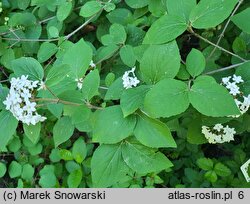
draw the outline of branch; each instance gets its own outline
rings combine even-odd
[[[247,62],[244,62],[236,64],[226,67],[222,68],[212,71],[205,73],[203,74],[206,75],[210,75],[221,72],[235,68],[240,66],[246,63]]]
[[[218,40],[216,44],[218,46],[220,43],[222,39],[223,38],[227,28],[228,27],[230,22],[231,22],[231,17],[234,16],[234,15],[240,6],[243,2],[245,0],[239,0],[238,4],[237,5],[230,16],[223,30],[220,35]],[[214,48],[211,52],[207,59],[211,58],[215,51],[216,51],[217,47],[214,47]]]
[[[247,62],[247,60],[243,58],[236,54],[229,51],[224,48],[219,46],[220,45],[217,45],[214,43],[203,37],[197,33],[196,33],[191,29],[193,28],[189,28],[189,32],[191,33],[200,39],[217,48],[220,49],[220,50],[225,52],[239,59],[244,62]]]

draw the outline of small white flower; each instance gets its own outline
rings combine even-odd
[[[90,65],[90,67],[95,68],[96,66],[96,64],[92,61],[94,60],[91,60]]]
[[[236,84],[235,82],[231,83],[229,82],[226,87],[228,89],[229,89],[230,92],[228,92],[234,96],[237,96],[235,95],[240,94],[239,88],[240,89]]]
[[[231,76],[227,77],[222,78],[222,82],[224,85],[228,85],[229,81],[230,83]]]
[[[136,78],[134,71],[135,73],[135,67],[134,67],[130,70],[125,72],[122,78],[123,82],[123,84],[124,88],[128,89],[134,87],[136,87],[140,82],[137,77]]]
[[[232,80],[237,84],[244,82],[244,81],[241,76],[236,76],[234,73]]]
[[[213,129],[218,131],[219,133],[223,128],[224,127],[220,124],[216,124]]]
[[[76,83],[77,81],[77,86],[79,90],[81,90],[83,85],[83,78],[78,78],[80,79],[75,79]]]
[[[241,167],[241,170],[247,182],[250,182],[250,175],[248,174],[248,170],[250,166],[250,158],[248,161],[244,163]]]

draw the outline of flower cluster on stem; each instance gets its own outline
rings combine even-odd
[[[242,114],[243,114],[247,112],[250,106],[250,93],[248,96],[244,96],[240,89],[240,87],[239,85],[244,82],[244,81],[241,76],[240,76],[232,75],[234,76],[230,76],[222,78],[222,84],[228,89],[230,94],[234,97],[235,102],[239,109],[241,113]],[[231,116],[234,117],[238,117],[241,115],[234,115],[236,116]]]
[[[125,72],[122,78],[123,82],[123,85],[125,89],[130,89],[128,88],[136,87],[140,82],[137,77],[136,77],[134,72],[135,72],[136,67],[134,67],[130,70]]]
[[[25,124],[30,125],[30,124],[34,125],[39,122],[43,122],[47,118],[42,116],[37,113],[36,106],[37,104],[31,100],[35,89],[38,88],[40,82],[38,81],[34,81],[28,80],[28,76],[26,76],[22,75],[21,77],[13,78],[10,80],[11,86],[9,92],[4,102],[2,103],[6,106],[6,110],[9,110],[18,121],[20,121]]]
[[[211,128],[206,126],[202,126],[202,132],[205,136],[205,137],[208,141],[208,142],[212,144],[221,143],[229,142],[234,140],[234,136],[236,132],[234,128],[231,128],[227,125],[225,128],[224,126],[220,124],[216,124],[215,126]]]

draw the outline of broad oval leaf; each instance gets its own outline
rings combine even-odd
[[[22,75],[28,75],[30,80],[37,80],[41,81],[43,79],[44,75],[44,71],[41,65],[38,61],[33,58],[29,57],[21,57],[21,58],[13,60],[11,66],[12,70],[14,71],[15,75],[19,77]]]
[[[156,148],[167,147],[176,147],[176,144],[171,134],[170,130],[167,126],[167,125],[156,119],[153,119],[149,117],[142,113],[139,113],[137,119],[136,127],[135,128],[134,132],[135,136],[138,140],[140,142],[144,145],[150,147]]]
[[[179,70],[180,66],[180,62],[181,58],[180,59],[179,49],[176,42],[174,41],[163,45],[151,45],[145,52],[143,56],[141,61],[140,68],[144,81],[153,84],[165,78],[174,78],[177,74]]]
[[[119,142],[127,137],[132,135],[135,125],[136,121],[135,116],[129,116],[125,118],[124,117],[120,106],[113,106],[111,107],[105,108],[104,110],[100,110],[96,117],[95,123],[93,129],[93,141],[101,143],[109,144],[113,144]]]
[[[125,177],[127,172],[128,172],[128,168],[122,157],[122,150],[121,145],[117,144],[115,145],[102,145],[97,148],[94,153],[91,162],[91,171],[92,179],[94,187],[109,187]]]
[[[245,32],[249,34],[250,34],[250,25],[248,21],[245,19],[250,19],[250,8],[248,8],[243,11],[233,16],[232,19],[233,23],[236,25]]]
[[[187,28],[187,25],[185,21],[182,17],[177,16],[168,14],[163,16],[154,22],[148,31],[144,39],[143,44],[161,44],[169,42],[173,40],[183,33]]]
[[[192,11],[190,15],[189,19],[191,23],[194,28],[202,29],[211,28],[216,26],[223,22],[226,18],[228,18],[238,1],[239,0],[201,0],[197,5]]]
[[[183,82],[177,80],[171,79],[165,79],[153,86],[153,87],[147,94],[145,98],[144,105],[144,110],[151,116],[155,118],[164,117],[168,117],[172,116],[177,115],[183,112],[189,107],[188,90],[188,85]]]
[[[195,82],[191,89],[189,93],[189,97],[190,101],[194,108],[198,110],[201,113],[207,116],[217,117],[221,117],[233,115],[239,115],[240,113],[238,108],[232,96],[231,96],[226,88],[216,83],[207,83],[207,81],[200,80]]]

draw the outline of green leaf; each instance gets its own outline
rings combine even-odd
[[[69,161],[73,160],[73,156],[71,152],[72,151],[70,151],[66,149],[60,149],[60,157],[62,160]]]
[[[110,44],[110,45],[102,47],[98,49],[96,54],[95,57],[95,61],[99,63],[110,58],[119,50],[119,46],[118,46],[114,44]]]
[[[195,144],[197,145],[207,143],[207,140],[204,135],[201,131],[202,127],[201,118],[196,118],[198,119],[194,119],[189,125],[188,128],[187,137],[187,141],[191,144]]]
[[[188,71],[192,77],[196,77],[201,74],[204,70],[206,65],[206,60],[203,54],[198,50],[193,48],[189,54],[188,54],[186,62],[186,67]]]
[[[17,163],[19,162],[13,161],[12,161],[9,166],[8,169],[8,171],[10,178],[15,178],[21,176],[22,171],[22,167],[21,164]]]
[[[44,71],[41,65],[38,61],[33,58],[29,57],[24,57],[17,59],[13,60],[11,66],[16,76],[27,75],[28,75],[30,80],[42,80],[44,75]]]
[[[30,0],[17,0],[18,9],[19,8],[23,10],[26,10],[30,3]]]
[[[53,136],[55,147],[57,147],[61,144],[68,140],[72,135],[74,131],[74,127],[71,122],[70,118],[65,116],[65,117],[60,118],[56,123],[53,129]]]
[[[79,138],[74,142],[72,150],[72,154],[74,158],[77,163],[81,164],[87,155],[87,149],[86,144],[82,137]]]
[[[77,169],[79,170],[76,170],[70,173],[68,177],[67,182],[69,188],[76,188],[80,185],[82,178],[83,175],[81,174],[83,174],[81,169]]]
[[[227,89],[221,85],[217,84],[216,82],[212,83],[207,83],[207,81],[205,80],[200,80],[195,82],[191,89],[189,93],[189,99],[194,108],[198,110],[201,113],[207,116],[217,117],[221,117],[233,115],[239,115],[240,113],[238,108],[233,98],[229,93]]]
[[[114,81],[109,88],[106,94],[104,99],[107,100],[116,100],[120,99],[121,96],[124,90],[122,78],[120,77]]]
[[[0,163],[0,178],[4,177],[5,174],[7,170],[6,166],[7,165],[1,162]]]
[[[46,80],[45,82],[47,86],[51,87],[55,85],[56,85],[67,77],[67,75],[69,75],[71,71],[70,67],[67,65],[61,65],[57,66],[53,66],[49,71],[47,75]]]
[[[144,85],[130,89],[125,90],[122,95],[120,103],[121,107],[124,117],[126,117],[131,114],[135,112],[137,109],[142,107],[146,93],[149,91],[149,87]]]
[[[41,62],[41,63],[46,61],[51,57],[58,51],[58,47],[55,44],[47,42],[43,42],[45,43],[42,43],[38,51],[37,58],[38,56],[38,61]]]
[[[205,173],[205,178],[212,183],[216,182],[217,180],[217,176],[215,172],[216,171],[211,170]]]
[[[55,175],[54,172],[50,172],[52,173],[47,173],[42,175],[39,181],[39,185],[43,188],[51,188],[55,187],[57,180]]]
[[[94,187],[108,187],[123,179],[128,171],[128,168],[125,163],[122,157],[122,150],[121,145],[117,144],[115,145],[102,145],[97,148],[94,153],[91,162],[91,173]]]
[[[151,116],[155,118],[164,117],[168,117],[172,116],[177,115],[183,112],[189,107],[188,90],[187,84],[183,82],[172,79],[165,79],[153,86],[153,87],[146,95],[144,103],[144,110]]]
[[[102,5],[101,2],[95,1],[88,1],[90,2],[86,2],[82,7],[80,11],[80,15],[84,17],[90,17],[97,13],[102,9]]]
[[[55,38],[59,37],[59,29],[55,26],[49,26],[48,29],[48,33],[51,38]]]
[[[91,112],[91,110],[87,107],[85,105],[77,106],[68,105],[64,105],[64,115],[67,116],[71,117],[72,124],[75,124],[73,125],[80,123],[85,122],[89,119]]]
[[[169,168],[173,166],[173,164],[169,161],[165,155],[159,152],[156,152],[152,149],[144,146],[136,142],[134,142],[126,141],[122,146],[122,156],[127,165],[136,172],[138,173],[145,174],[154,172],[158,172]]]
[[[165,78],[174,78],[177,74],[179,70],[180,66],[180,56],[178,47],[176,42],[174,41],[167,44],[161,45],[151,45],[145,52],[143,56],[141,61],[140,68],[142,75],[143,79],[148,83],[152,83],[153,84]]]
[[[192,10],[196,5],[196,0],[167,0],[167,9],[169,14],[173,15],[177,15],[183,18],[187,22],[188,22],[189,16]]]
[[[34,169],[30,164],[25,164],[24,166],[23,164],[22,170],[23,168],[21,176],[22,178],[23,179],[27,181],[32,181],[35,170]]]
[[[234,7],[238,2],[238,0],[201,0],[197,5],[192,11],[190,15],[189,19],[191,23],[194,28],[203,29],[205,29],[215,27],[221,23],[227,18],[228,18],[234,8]]]
[[[101,40],[104,45],[110,45],[115,44],[119,45],[120,44],[124,44],[126,40],[127,35],[125,30],[124,26],[114,23],[116,24],[112,24],[109,30],[110,34],[104,35],[102,36]]]
[[[168,14],[163,16],[154,22],[150,28],[149,29],[144,39],[143,44],[161,44],[169,42],[175,39],[180,35],[187,29],[187,25],[185,21],[182,17],[177,16]]]
[[[158,120],[149,118],[149,117],[142,113],[139,113],[137,119],[136,127],[135,128],[134,133],[139,142],[146,146],[155,148],[168,147],[176,147],[176,144],[171,134],[170,130],[167,126],[167,125]]]
[[[24,132],[26,135],[30,140],[33,144],[36,144],[38,141],[40,137],[41,125],[40,121],[39,123],[38,123],[35,125],[29,125],[23,124]]]
[[[99,91],[100,81],[99,71],[96,69],[92,71],[84,78],[83,82],[82,87],[83,98],[87,100],[87,101],[91,100],[94,96],[99,95]]]
[[[197,164],[199,167],[200,168],[203,170],[207,170],[206,171],[214,169],[213,168],[213,161],[211,159],[205,158],[201,158],[197,160]]]
[[[130,66],[128,67],[132,67],[134,66],[136,62],[136,58],[135,56],[133,47],[129,45],[127,45],[123,46],[120,50],[120,55],[121,59],[125,65]]]
[[[5,147],[8,143],[15,132],[18,124],[18,122],[14,117],[11,112],[7,111],[4,111],[0,112],[0,125],[1,129],[0,134],[0,149],[6,148]]]
[[[92,50],[90,46],[85,42],[82,39],[68,49],[65,53],[62,62],[62,64],[66,64],[69,65],[72,71],[76,78],[81,78],[85,73],[89,67],[89,65],[92,59]]]
[[[66,2],[62,4],[58,7],[58,9],[56,15],[58,20],[61,22],[65,20],[69,15],[72,9],[72,2]]]
[[[125,118],[124,119],[123,114],[120,106],[112,106],[100,111],[97,115],[97,117],[94,125],[93,134],[93,141],[96,142],[108,144],[111,144],[119,142],[124,139],[131,135],[132,135],[135,126],[136,120],[134,116],[129,116]]]
[[[135,0],[125,0],[126,4],[132,8],[136,8],[135,9],[144,7],[148,5],[148,1],[150,0],[139,0],[141,1]]]
[[[232,19],[233,23],[239,27],[240,29],[249,34],[250,34],[250,26],[248,22],[248,21],[245,20],[250,18],[250,8],[248,8],[239,13],[233,16]]]
[[[214,168],[215,173],[219,176],[224,177],[230,176],[231,175],[231,171],[228,167],[221,163],[217,163]]]

